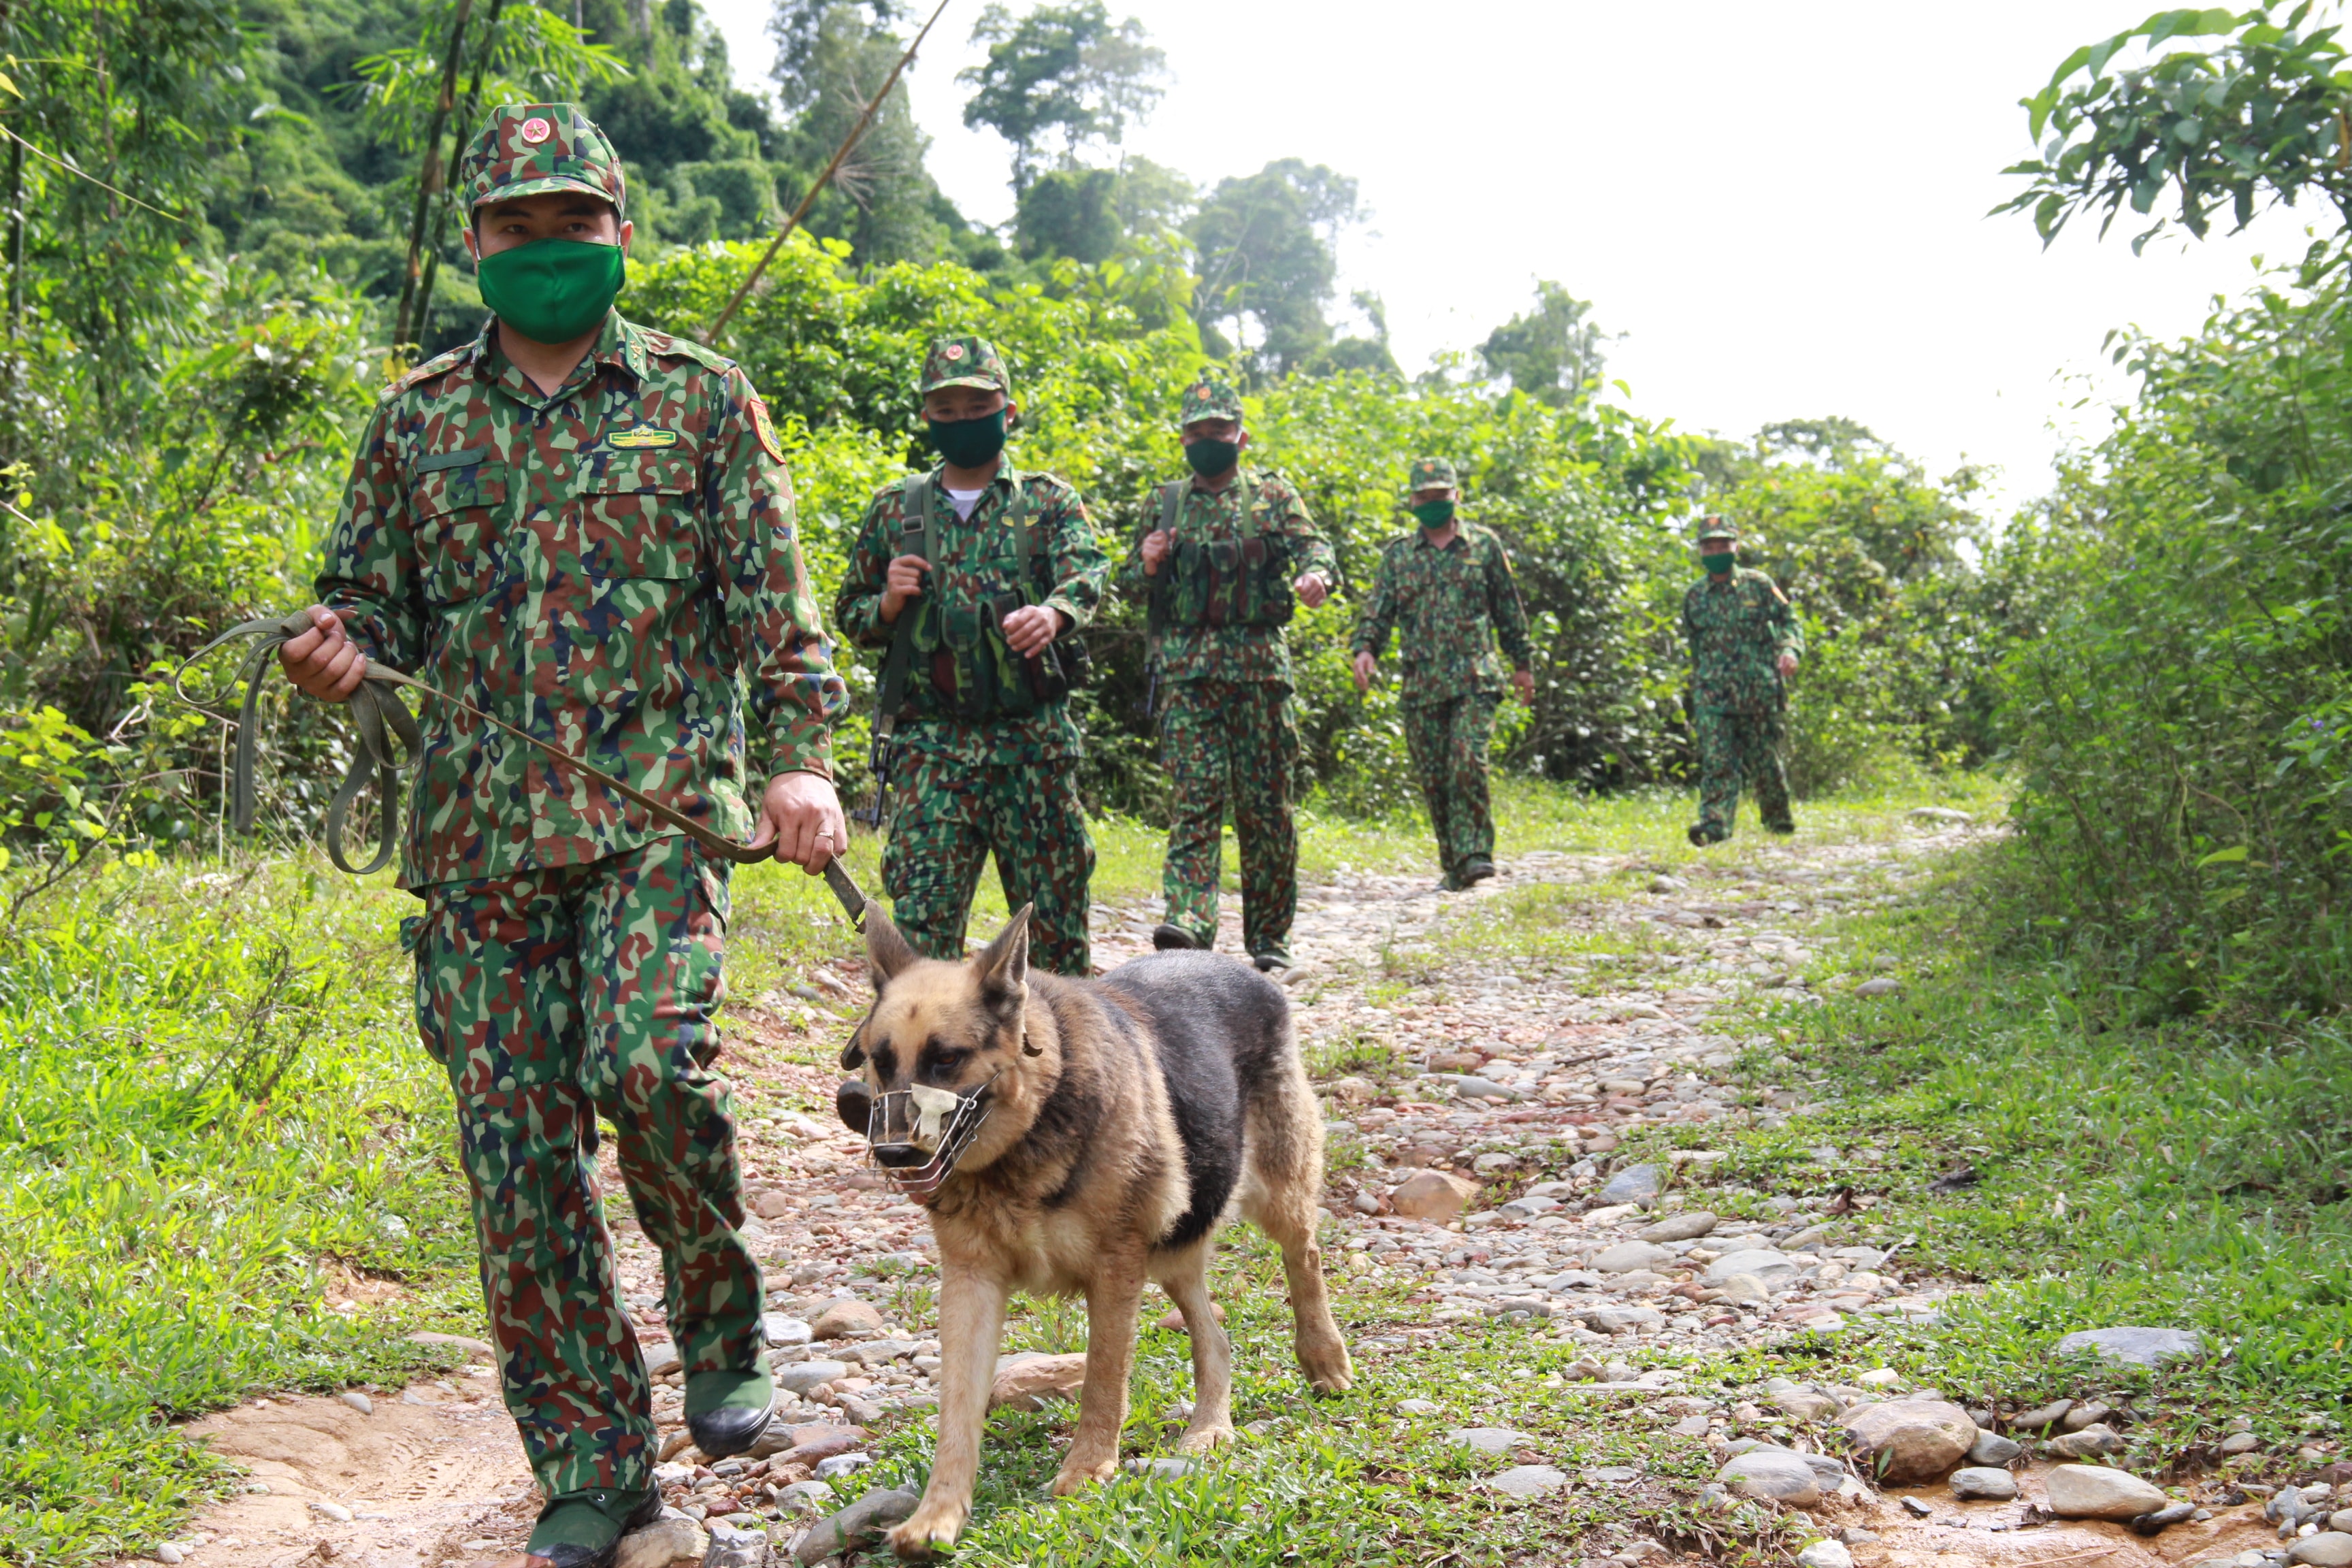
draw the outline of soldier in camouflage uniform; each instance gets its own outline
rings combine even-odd
[[[1680,619],[1694,663],[1690,710],[1700,770],[1701,819],[1688,830],[1692,844],[1703,847],[1726,840],[1731,833],[1743,776],[1748,782],[1768,830],[1784,835],[1794,831],[1783,764],[1785,681],[1794,672],[1804,647],[1803,634],[1785,596],[1767,574],[1737,566],[1737,531],[1712,515],[1702,525],[1696,543],[1706,575],[1686,591]]]
[[[1286,966],[1296,905],[1297,837],[1293,793],[1298,739],[1290,704],[1293,679],[1284,630],[1297,600],[1311,608],[1322,604],[1337,576],[1336,560],[1294,487],[1277,472],[1240,466],[1248,440],[1238,391],[1223,374],[1206,370],[1181,397],[1179,427],[1192,479],[1160,485],[1144,505],[1148,521],[1119,573],[1122,590],[1147,600],[1163,756],[1171,778],[1171,835],[1162,875],[1167,916],[1153,936],[1160,949],[1213,948],[1217,930],[1223,818],[1230,800],[1240,856],[1244,946],[1261,971]]]
[[[992,852],[1008,907],[1034,904],[1030,933],[1036,962],[1058,974],[1089,973],[1088,889],[1095,856],[1076,781],[1083,746],[1066,699],[1080,670],[1074,637],[1097,610],[1108,569],[1078,493],[1055,475],[1021,472],[1003,459],[1003,440],[1019,417],[1008,371],[986,340],[962,335],[935,342],[918,382],[940,466],[886,485],[866,508],[835,605],[835,623],[853,644],[885,653],[875,752],[892,801],[883,874],[897,926],[919,953],[947,961],[962,957],[971,900]]]
[[[1391,629],[1402,625],[1400,701],[1409,752],[1437,838],[1445,889],[1459,890],[1493,876],[1494,832],[1489,797],[1488,756],[1495,718],[1505,690],[1505,668],[1495,649],[1498,639],[1521,701],[1532,702],[1533,680],[1527,622],[1503,543],[1492,531],[1456,519],[1459,494],[1454,469],[1448,459],[1424,457],[1410,466],[1408,506],[1419,527],[1386,546],[1354,639],[1355,679],[1360,690],[1367,690]]]
[[[814,872],[846,840],[830,777],[829,727],[846,707],[800,558],[790,484],[768,413],[741,371],[709,349],[629,322],[612,309],[629,238],[623,170],[608,142],[575,104],[500,108],[468,149],[458,195],[494,317],[472,342],[415,367],[384,395],[366,427],[319,580],[312,630],[284,645],[287,673],[313,698],[345,700],[378,659],[544,737],[739,839],[750,831]],[[698,1447],[712,1457],[750,1448],[773,1408],[761,1353],[761,1271],[747,1246],[729,1085],[713,1071],[730,869],[610,792],[464,713],[428,702],[399,879],[425,910],[405,921],[421,1037],[452,1084],[504,1394],[546,1499],[526,1557],[559,1568],[610,1563],[622,1531],[658,1511],[649,1383],[614,1272],[594,1171],[597,1116],[608,1119],[636,1219],[665,1261],[667,1321],[687,1373],[686,1411]]]

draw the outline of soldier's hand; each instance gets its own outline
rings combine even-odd
[[[1014,651],[1025,658],[1039,653],[1053,642],[1062,629],[1063,613],[1050,605],[1024,606],[1004,616],[1001,624],[1005,639]]]
[[[1293,584],[1294,591],[1302,604],[1309,609],[1317,607],[1328,598],[1328,589],[1320,573],[1308,572],[1298,577]]]
[[[1798,656],[1792,652],[1784,652],[1779,655],[1777,661],[1777,668],[1780,675],[1784,679],[1791,677],[1799,665]]]
[[[885,585],[880,603],[880,618],[887,624],[895,623],[908,600],[920,595],[923,574],[929,569],[928,563],[921,556],[908,554],[894,558],[887,566]]]
[[[797,772],[776,775],[766,786],[751,848],[772,845],[776,859],[800,866],[811,875],[821,874],[828,861],[847,849],[848,837],[837,795],[830,780],[812,773]]]
[[[351,641],[343,620],[333,612],[315,604],[308,611],[312,628],[287,641],[279,649],[281,667],[297,689],[316,699],[331,702],[345,702],[365,679],[367,657]]]
[[[1511,678],[1512,685],[1523,705],[1532,706],[1534,694],[1534,679],[1531,669],[1520,669],[1513,672]]]
[[[1376,659],[1370,651],[1360,651],[1354,655],[1353,668],[1355,684],[1360,693],[1368,692],[1376,667]]]
[[[1154,530],[1145,535],[1141,546],[1141,560],[1146,575],[1154,575],[1164,562],[1171,546],[1171,534],[1166,530]]]

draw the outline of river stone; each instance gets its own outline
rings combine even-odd
[[[1033,1411],[1043,1409],[1045,1399],[1075,1396],[1084,1382],[1087,1359],[1086,1352],[1056,1355],[1029,1354],[1001,1359],[992,1382],[990,1409],[1007,1407]]]
[[[1702,1282],[1710,1285],[1720,1285],[1735,1274],[1750,1274],[1768,1285],[1792,1278],[1800,1271],[1800,1265],[1783,1253],[1770,1248],[1749,1248],[1724,1253],[1706,1267]]]
[[[2022,1453],[2022,1446],[2012,1439],[1989,1430],[1980,1430],[1966,1457],[1971,1466],[2003,1466]]]
[[[788,1393],[803,1395],[820,1385],[849,1375],[851,1369],[846,1362],[826,1359],[787,1363],[774,1369],[772,1374],[775,1384]]]
[[[2006,1468],[1991,1467],[1967,1467],[1955,1471],[1949,1481],[1955,1496],[1964,1500],[2007,1501],[2016,1499],[2019,1490],[2016,1479]]]
[[[2169,1361],[2196,1355],[2202,1348],[2201,1337],[2194,1331],[2138,1327],[2119,1327],[2074,1332],[2063,1337],[2055,1347],[2061,1356],[2091,1352],[2108,1363],[2157,1367]]]
[[[2128,1472],[2102,1466],[2066,1463],[2053,1468],[2044,1478],[2051,1512],[2061,1518],[2125,1521],[2164,1508],[2169,1500],[2158,1487]]]
[[[2048,1440],[2044,1446],[2046,1453],[2064,1458],[2078,1459],[2123,1453],[2128,1445],[2124,1437],[2104,1424],[2095,1424]]]
[[[1778,1448],[1759,1448],[1734,1457],[1717,1473],[1717,1479],[1738,1495],[1804,1507],[1815,1506],[1822,1498],[1821,1480],[1804,1457]]]
[[[2352,1534],[2329,1530],[2301,1539],[2289,1547],[2288,1557],[2292,1563],[2312,1565],[2315,1568],[2346,1568],[2352,1563]]]
[[[1975,1425],[1959,1406],[1942,1401],[1913,1398],[1884,1402],[1850,1410],[1841,1423],[1853,1438],[1864,1472],[1891,1485],[1920,1483],[1939,1479],[1959,1464],[1977,1436]]]
[[[1833,1540],[1822,1539],[1810,1543],[1797,1554],[1798,1568],[1853,1568],[1854,1560],[1846,1546]]]
[[[2057,1425],[2073,1408],[2075,1402],[2068,1398],[2060,1398],[2044,1405],[2019,1413],[2009,1424],[2012,1430],[2039,1430]]]
[[[1717,1216],[1709,1212],[1701,1211],[1673,1215],[1638,1232],[1637,1238],[1641,1241],[1656,1244],[1695,1239],[1707,1236],[1717,1224]]]
[[[1459,1214],[1478,1190],[1474,1184],[1447,1173],[1422,1170],[1406,1178],[1391,1194],[1391,1205],[1399,1215],[1417,1219],[1443,1221]]]
[[[1839,1401],[1828,1395],[1811,1392],[1798,1391],[1777,1395],[1771,1400],[1774,1405],[1790,1417],[1801,1421],[1819,1420],[1836,1414],[1839,1408]]]
[[[642,1529],[627,1534],[619,1542],[614,1568],[667,1568],[673,1563],[700,1561],[709,1550],[709,1542],[702,1529],[690,1517],[663,1518]]]
[[[1630,1166],[1613,1174],[1597,1195],[1596,1203],[1602,1205],[1637,1202],[1656,1196],[1661,1189],[1661,1173],[1657,1165],[1645,1163]]]
[[[817,1341],[867,1338],[878,1334],[884,1325],[879,1311],[869,1303],[850,1298],[830,1301],[811,1322],[812,1337]]]
[[[794,1548],[793,1556],[801,1565],[814,1564],[852,1548],[872,1544],[888,1526],[903,1521],[912,1514],[919,1500],[917,1492],[893,1489],[871,1491],[854,1503],[814,1526]]]
[[[1511,1429],[1492,1427],[1473,1427],[1448,1432],[1448,1441],[1463,1444],[1487,1454],[1501,1454],[1524,1442],[1529,1441],[1527,1436]]]
[[[1517,1466],[1490,1478],[1487,1484],[1492,1489],[1509,1496],[1525,1498],[1545,1495],[1566,1485],[1567,1478],[1564,1472],[1547,1465]]]
[[[1770,1300],[1769,1288],[1756,1275],[1743,1272],[1730,1274],[1716,1283],[1723,1303],[1733,1305],[1763,1305]]]
[[[1598,1333],[1614,1333],[1622,1329],[1630,1328],[1639,1331],[1654,1331],[1664,1326],[1665,1320],[1664,1314],[1654,1309],[1639,1306],[1594,1308],[1580,1314],[1587,1327]]]
[[[1675,1260],[1675,1255],[1664,1248],[1647,1242],[1635,1240],[1619,1243],[1596,1254],[1588,1266],[1591,1271],[1603,1274],[1622,1274],[1642,1269],[1656,1270],[1670,1267]]]

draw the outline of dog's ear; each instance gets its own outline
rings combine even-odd
[[[888,982],[915,962],[918,956],[893,924],[870,899],[866,906],[865,933],[870,972],[878,995]]]
[[[867,1135],[873,1100],[871,1089],[863,1080],[854,1079],[840,1084],[836,1093],[836,1112],[848,1128],[862,1136]]]
[[[1029,924],[1034,904],[1024,904],[1012,918],[1002,932],[973,960],[983,999],[998,1010],[1008,1012],[1026,997],[1025,984],[1029,964]]]
[[[855,1031],[838,1060],[841,1068],[845,1071],[855,1072],[864,1065],[866,1055],[863,1035],[864,1026],[862,1022]]]

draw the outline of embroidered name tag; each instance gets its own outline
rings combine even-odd
[[[677,445],[681,438],[680,432],[673,429],[640,425],[614,430],[605,437],[604,445],[612,448],[627,450],[666,448]]]

